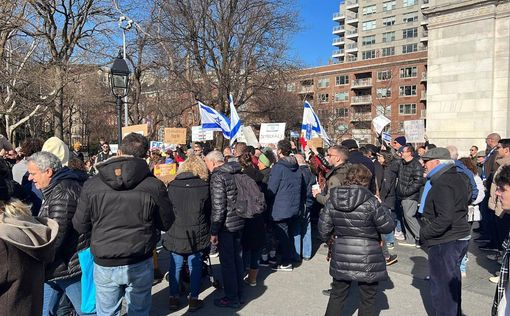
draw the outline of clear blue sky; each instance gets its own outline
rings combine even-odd
[[[290,48],[290,54],[299,60],[306,67],[318,66],[327,64],[335,47],[332,44],[333,38],[332,29],[337,23],[332,20],[333,14],[339,10],[339,5],[344,0],[299,0],[298,8],[300,17],[301,29],[294,37],[291,41]]]

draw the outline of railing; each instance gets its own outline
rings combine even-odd
[[[340,18],[341,18],[345,15],[344,14],[340,12],[337,12],[333,14],[333,19]]]
[[[300,92],[301,93],[308,93],[313,92],[313,86],[302,86]]]
[[[341,31],[344,30],[344,26],[342,25],[338,26],[336,26],[333,28],[333,32]]]
[[[339,37],[341,38],[337,38],[333,39],[333,44],[340,43],[345,41],[344,37]]]
[[[362,96],[353,96],[351,99],[351,104],[355,104],[370,103],[372,102],[372,98],[371,95],[364,95]]]
[[[346,58],[346,61],[351,62],[357,61],[357,56],[352,55],[348,55]]]
[[[354,13],[356,14],[350,14],[346,16],[346,20],[348,21],[351,20],[358,19],[358,13]]]
[[[342,49],[338,50],[335,50],[333,53],[333,55],[340,55],[344,54],[344,50]]]
[[[421,91],[421,96],[420,100],[426,100],[427,93],[425,92],[427,91]]]
[[[421,77],[421,81],[427,81],[427,72],[422,72]]]
[[[361,79],[357,79],[353,80],[351,86],[354,87],[368,87],[372,86],[372,78],[365,78]]]
[[[346,47],[347,50],[352,49],[357,49],[358,46],[357,43],[350,43],[352,44],[348,44]]]
[[[355,28],[351,30],[347,30],[346,33],[347,36],[352,35],[357,35],[358,31],[358,30],[359,29]]]
[[[358,0],[346,0],[345,3],[346,6],[349,6],[358,5]]]
[[[428,37],[428,30],[423,30],[422,35],[422,37]]]

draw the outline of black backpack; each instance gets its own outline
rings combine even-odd
[[[237,196],[235,204],[235,208],[236,212],[240,217],[245,218],[253,218],[263,213],[266,208],[265,198],[259,187],[255,181],[247,175],[240,173],[234,174],[234,178],[237,189]]]

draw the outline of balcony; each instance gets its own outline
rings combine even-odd
[[[353,62],[357,61],[357,55],[347,55],[346,57],[346,61],[349,62]]]
[[[345,40],[344,37],[341,37],[333,39],[333,41],[332,45],[334,46],[338,46],[343,45],[345,44]]]
[[[426,91],[421,91],[421,95],[420,100],[422,101],[426,101],[426,97],[427,95]]]
[[[353,96],[351,99],[351,105],[357,105],[370,104],[372,103],[372,99],[371,95],[363,95],[361,96]]]
[[[418,50],[421,51],[426,51],[428,50],[428,46],[425,44],[421,44],[418,46]]]
[[[345,36],[347,38],[354,38],[358,37],[358,30],[359,29],[356,28],[346,31]]]
[[[344,26],[342,25],[338,25],[340,26],[335,26],[333,29],[333,34],[338,34],[344,32],[345,32]]]
[[[422,30],[422,34],[420,38],[420,42],[427,42],[428,40],[428,30],[424,30],[423,32]]]
[[[421,75],[421,82],[426,82],[427,80],[427,72],[422,72]]]
[[[422,9],[424,9],[429,7],[429,0],[422,0],[421,10]]]
[[[359,20],[358,19],[358,13],[354,13],[356,14],[351,14],[346,16],[346,24],[357,24]]]
[[[420,114],[420,118],[423,119],[427,118],[426,117],[426,110],[421,110]]]
[[[372,87],[372,78],[364,78],[362,79],[356,79],[352,81],[351,86],[352,89],[359,88],[367,88]]]
[[[358,47],[357,43],[350,43],[352,44],[348,44],[345,49],[346,49],[346,52],[356,52],[358,51]]]
[[[424,18],[420,23],[421,26],[427,26],[428,24],[428,18]]]
[[[345,19],[345,15],[341,12],[337,12],[333,14],[333,21],[337,21],[340,20]]]
[[[359,6],[358,0],[346,0],[345,3],[346,8],[347,10],[351,10],[358,11],[356,10],[360,7]]]
[[[344,55],[345,54],[344,49],[339,49],[341,50],[335,50],[332,55],[332,57],[340,57]]]
[[[307,94],[312,93],[313,95],[314,91],[313,90],[313,86],[302,86],[300,91],[298,92],[301,94]]]

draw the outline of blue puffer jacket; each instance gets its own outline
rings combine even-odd
[[[271,214],[274,221],[281,221],[292,217],[299,214],[300,208],[302,188],[302,174],[295,158],[293,157],[283,157],[274,165],[271,171],[268,184],[268,194],[271,201],[267,204],[271,206]]]

